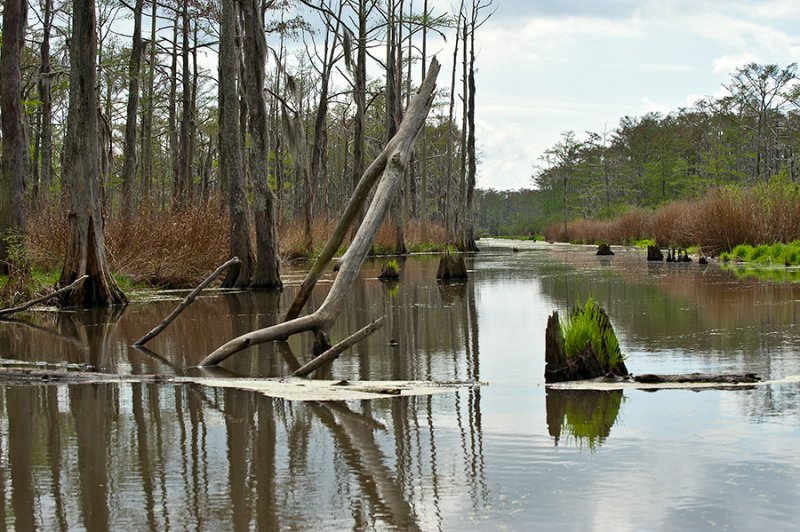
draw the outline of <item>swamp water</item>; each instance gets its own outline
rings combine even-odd
[[[399,285],[386,285],[375,279],[383,261],[368,264],[332,334],[335,341],[385,313],[384,328],[342,356],[323,378],[390,380],[478,380],[488,384],[441,395],[332,403],[287,401],[245,391],[178,384],[0,385],[0,527],[11,529],[245,530],[250,529],[567,529],[794,529],[800,497],[800,384],[783,384],[741,390],[585,391],[544,389],[544,331],[548,314],[591,296],[607,309],[633,373],[755,372],[767,380],[800,374],[800,285],[742,279],[713,265],[646,263],[642,251],[624,251],[611,258],[596,258],[591,248],[514,242],[521,250],[512,254],[510,242],[482,241],[482,252],[469,261],[469,283],[438,286],[434,278],[439,257],[424,256],[405,259]],[[127,347],[173,309],[179,299],[132,305],[120,312],[36,313],[31,322],[0,322],[0,358],[61,364],[86,364],[104,372],[222,376],[280,376],[311,351],[308,337],[293,338],[289,344],[263,345],[233,357],[209,373],[189,368],[230,337],[274,322],[294,295],[291,286],[281,295],[212,292],[199,299],[143,352]],[[328,285],[322,284],[311,304],[319,305]],[[285,279],[298,281],[302,272],[287,272]]]

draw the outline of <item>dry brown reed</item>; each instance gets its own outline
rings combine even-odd
[[[544,232],[548,241],[569,241],[577,243],[606,243],[619,244],[632,243],[646,238],[654,240],[661,247],[699,245],[705,253],[714,255],[731,249],[739,244],[759,245],[764,243],[787,242],[800,238],[800,187],[791,183],[771,183],[749,188],[720,188],[712,190],[698,200],[680,200],[666,204],[654,210],[633,209],[612,220],[595,220],[579,219],[569,222],[565,231],[562,223],[552,225]]]
[[[134,281],[162,287],[186,287],[195,285],[229,257],[229,226],[227,212],[217,200],[206,205],[188,207],[181,210],[149,213],[143,211],[128,219],[112,218],[107,221],[105,230],[106,252],[112,271],[129,277]],[[68,234],[67,214],[56,208],[29,213],[26,245],[32,263],[42,270],[56,271],[62,266]],[[300,221],[282,224],[278,230],[279,252],[283,262],[309,258],[305,247],[304,224]],[[407,247],[414,250],[420,246],[423,233],[429,241],[438,242],[442,248],[446,242],[446,231],[438,225],[430,224],[424,232],[419,222],[410,222],[406,229]],[[313,246],[312,255],[325,244],[337,221],[320,219],[312,225]],[[379,233],[375,248],[384,251],[394,251],[394,225],[387,222]]]

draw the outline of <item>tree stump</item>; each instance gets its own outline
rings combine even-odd
[[[384,264],[378,277],[380,280],[393,281],[399,280],[400,276],[399,266],[396,261],[390,261]]]
[[[437,280],[464,280],[468,279],[466,264],[463,255],[454,255],[447,253],[441,258],[437,273]]]
[[[663,261],[664,257],[662,251],[656,246],[648,246],[647,251],[647,261]]]
[[[598,247],[596,254],[598,256],[612,256],[615,254],[614,253],[611,249],[610,245],[606,243],[601,243]]]
[[[613,365],[609,363],[607,353],[597,353],[589,341],[580,352],[568,355],[565,350],[558,312],[555,312],[549,317],[545,335],[545,382],[550,383],[590,379],[611,375],[614,376],[625,377],[630,374],[622,360]],[[601,321],[599,325],[601,329],[609,328],[613,329],[605,312],[601,312]],[[600,350],[608,350],[604,344]]]

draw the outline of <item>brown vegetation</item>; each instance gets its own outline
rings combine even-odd
[[[668,203],[654,210],[635,208],[614,219],[600,220],[577,219],[568,223],[565,235],[563,223],[554,224],[544,232],[548,241],[569,241],[577,243],[606,243],[619,244],[631,243],[644,239],[653,239],[660,247],[698,245],[707,253],[714,255],[731,249],[739,244],[757,245],[762,243],[787,242],[800,238],[800,188],[793,184],[772,183],[750,188],[727,187],[713,190],[697,200],[684,200]]]
[[[190,206],[178,211],[168,211],[151,214],[140,212],[127,221],[117,217],[107,220],[105,232],[108,258],[113,272],[131,277],[135,281],[162,287],[187,287],[195,285],[228,258],[229,238],[227,214],[219,201],[212,201],[206,206]],[[60,209],[51,208],[29,214],[27,247],[31,262],[37,267],[49,271],[59,270],[63,264],[67,234],[66,217]],[[282,224],[278,231],[281,259],[285,262],[306,259],[302,219],[292,223]],[[375,252],[392,252],[394,241],[393,222],[388,219],[376,239]],[[420,239],[423,233],[421,223],[415,221],[409,223],[406,230],[407,247],[412,250],[425,249],[427,244]],[[334,223],[319,219],[313,225],[314,242],[324,243],[332,230]],[[429,241],[443,247],[446,241],[446,232],[443,227],[429,223],[425,233]]]

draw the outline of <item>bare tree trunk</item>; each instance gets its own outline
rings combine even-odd
[[[175,201],[175,193],[178,176],[178,142],[177,119],[177,76],[178,52],[177,48],[178,30],[178,18],[176,15],[173,28],[173,36],[170,75],[170,85],[168,107],[168,144],[170,163],[171,187],[173,191],[173,204]]]
[[[48,197],[53,178],[52,111],[52,76],[50,64],[50,36],[53,17],[52,12],[52,0],[43,0],[43,30],[40,59],[41,63],[38,84],[38,91],[41,102],[41,119],[38,145],[41,150],[37,159],[39,166],[38,192],[36,200],[44,204],[42,200]]]
[[[425,244],[428,238],[427,233],[427,227],[429,219],[428,191],[427,144],[426,137],[426,132],[423,127],[420,160],[420,205],[418,211],[419,219],[421,223],[421,239]],[[427,40],[428,18],[428,0],[424,0],[423,7],[423,27],[421,57],[421,76],[423,80],[426,75],[427,61]]]
[[[239,54],[237,48],[237,13],[236,0],[223,0],[220,28],[219,67],[219,135],[220,171],[225,177],[230,218],[230,253],[241,260],[242,264],[229,270],[223,285],[225,287],[249,287],[254,258],[250,240],[249,210],[244,185],[245,178],[242,157],[238,93],[237,82],[239,78]]]
[[[473,0],[472,18],[470,32],[470,56],[467,80],[467,108],[466,112],[468,129],[467,144],[467,152],[468,162],[466,186],[463,250],[473,252],[478,250],[475,240],[474,229],[474,191],[476,184],[476,162],[475,129],[475,78],[474,74],[475,52],[474,37],[476,29],[478,13],[479,8]],[[466,39],[465,41],[465,52],[466,50]]]
[[[156,26],[157,2],[152,2],[150,42],[148,73],[147,82],[148,80],[146,110],[143,118],[142,135],[142,162],[141,166],[142,192],[142,199],[146,209],[150,208],[152,198],[151,194],[153,179],[153,123],[154,107],[156,46],[157,30]]]
[[[235,353],[253,345],[287,337],[293,334],[309,331],[314,332],[319,343],[327,345],[327,334],[338,316],[345,298],[349,293],[374,240],[375,235],[384,219],[399,185],[402,180],[416,140],[430,110],[435,81],[439,71],[439,64],[434,60],[430,67],[428,76],[410,105],[407,115],[396,135],[387,145],[386,149],[372,165],[379,166],[385,165],[380,182],[375,192],[372,202],[355,238],[342,259],[339,272],[324,302],[314,313],[246,334],[228,342],[206,357],[199,365],[204,366],[217,364]],[[350,211],[357,212],[359,206],[355,205]],[[348,229],[346,224],[341,235]]]
[[[174,200],[176,206],[183,208],[191,203],[191,159],[190,146],[191,142],[190,131],[190,126],[192,118],[191,97],[190,56],[190,23],[188,9],[188,0],[183,0],[181,9],[182,25],[181,32],[182,38],[181,55],[182,63],[181,92],[182,110],[180,126],[176,181]]]
[[[109,271],[105,255],[103,227],[100,199],[100,185],[97,100],[96,83],[96,24],[94,0],[73,0],[72,36],[70,54],[70,79],[69,110],[65,143],[65,161],[64,176],[70,192],[71,208],[69,215],[69,236],[64,265],[58,285],[65,286],[84,275],[90,276],[79,288],[63,296],[60,303],[65,306],[103,306],[125,304],[127,300]]]
[[[135,186],[136,172],[136,159],[137,129],[139,94],[139,83],[141,72],[142,42],[141,32],[143,0],[136,0],[133,11],[134,25],[131,54],[128,67],[129,79],[129,85],[126,118],[123,160],[123,166],[121,174],[122,186],[121,212],[124,217],[129,217],[136,208]]]
[[[268,121],[266,103],[264,99],[266,48],[261,7],[259,0],[241,0],[241,4],[244,24],[244,50],[246,95],[248,100],[250,139],[249,162],[254,194],[254,218],[256,233],[256,259],[251,287],[261,289],[282,289],[278,251],[274,195],[270,188],[268,167],[269,151]]]
[[[387,7],[387,36],[386,59],[386,128],[387,140],[392,138],[395,134],[401,119],[398,109],[401,105],[402,67],[402,47],[399,41],[398,32],[398,26],[402,26],[396,21],[397,4],[395,0],[389,0]],[[395,202],[392,209],[393,213],[395,244],[395,253],[401,254],[406,252],[405,247],[402,217],[403,205],[402,182],[401,184],[401,194],[395,198]],[[400,8],[402,18],[402,0]]]
[[[446,179],[444,206],[444,217],[447,230],[448,240],[453,240],[458,226],[458,208],[454,209],[456,219],[452,221],[451,210],[451,185],[453,181],[453,173],[454,145],[455,143],[453,127],[455,117],[454,114],[457,61],[460,39],[456,35],[451,74],[450,93],[448,123],[448,131]],[[461,5],[459,11],[459,17],[463,16],[463,8],[464,0],[461,0]]]
[[[366,4],[368,0],[358,0],[358,34],[354,80],[354,101],[356,109],[354,117],[354,133],[352,178],[353,190],[357,187],[365,168],[365,131],[366,125],[365,121],[366,107],[366,56],[368,12]],[[363,217],[363,212],[358,212],[357,217],[359,222]],[[353,238],[357,229],[358,224],[353,224]]]
[[[3,45],[0,51],[0,106],[2,113],[2,168],[0,172],[0,274],[8,274],[9,266],[8,261],[14,257],[9,257],[9,238],[15,233],[23,233],[25,226],[23,201],[25,166],[25,138],[23,130],[21,102],[21,53],[24,46],[24,37],[27,12],[27,0],[6,0],[3,13]]]
[[[190,108],[189,134],[188,155],[188,166],[189,172],[187,185],[189,193],[189,198],[194,203],[195,197],[193,170],[195,167],[195,160],[197,149],[197,98],[199,82],[198,55],[198,24],[195,23],[193,30],[192,65],[191,99]],[[200,170],[194,170],[196,173]]]
[[[462,38],[463,45],[462,54],[462,100],[464,108],[462,115],[461,146],[460,154],[461,156],[461,161],[459,180],[459,194],[457,207],[458,217],[457,231],[458,233],[456,245],[459,250],[465,251],[464,234],[465,234],[464,227],[467,214],[466,209],[466,196],[467,164],[468,152],[466,148],[467,143],[468,121],[467,115],[468,85],[468,23],[466,12],[463,13]]]

